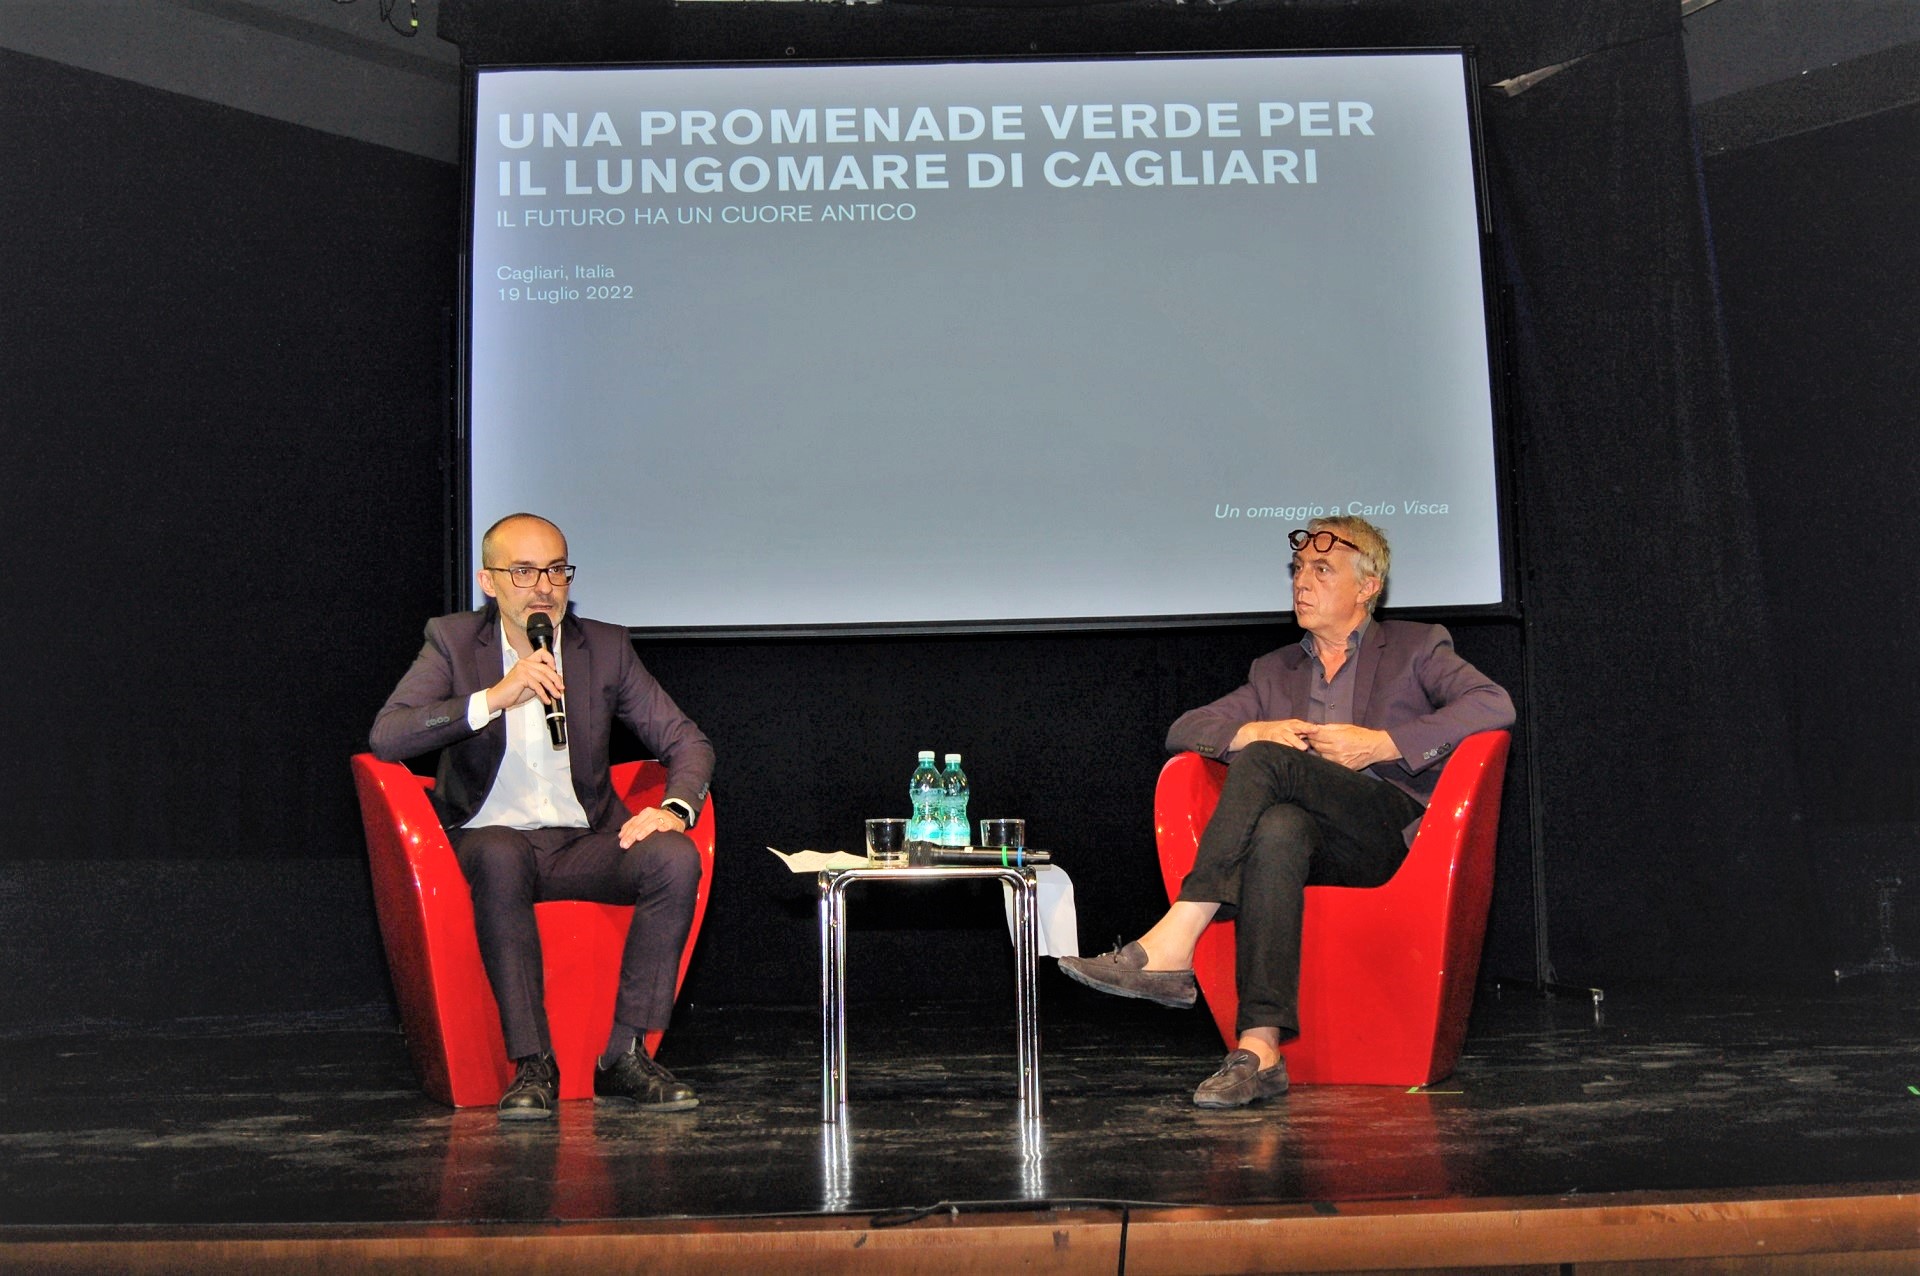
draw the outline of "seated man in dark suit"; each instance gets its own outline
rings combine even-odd
[[[1237,1046],[1193,1095],[1201,1107],[1235,1107],[1283,1093],[1289,1084],[1279,1044],[1296,1036],[1300,932],[1306,885],[1372,886],[1386,883],[1403,862],[1447,754],[1470,733],[1510,726],[1515,716],[1508,694],[1456,654],[1444,627],[1372,618],[1386,584],[1391,555],[1383,533],[1360,517],[1330,517],[1290,533],[1292,595],[1302,639],[1256,660],[1246,686],[1175,721],[1165,741],[1170,752],[1193,751],[1229,762],[1225,785],[1177,901],[1140,939],[1100,958],[1060,958],[1065,974],[1096,989],[1178,1007],[1194,1005],[1193,949],[1208,924],[1236,917]]]
[[[483,609],[431,619],[419,655],[377,716],[370,738],[374,754],[392,761],[440,750],[433,800],[471,890],[481,955],[499,1008],[505,1044],[518,1073],[498,1105],[502,1119],[551,1118],[559,1089],[545,1013],[536,901],[572,899],[636,906],[622,960],[613,1028],[595,1075],[595,1092],[661,1112],[695,1107],[695,1091],[648,1057],[638,1039],[667,1025],[701,871],[698,851],[686,834],[703,806],[714,763],[712,745],[638,661],[625,628],[575,616],[567,604],[573,568],[561,530],[543,517],[516,513],[497,522],[482,538],[478,583],[490,601]],[[608,745],[616,717],[665,763],[669,777],[661,806],[630,814],[611,784]],[[550,727],[545,708],[558,700],[565,706],[564,733]],[[551,626],[551,649],[536,646],[527,631]]]

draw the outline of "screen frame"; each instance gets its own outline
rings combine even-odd
[[[901,57],[893,56],[732,59],[707,58],[593,62],[477,62],[462,66],[461,249],[457,259],[455,359],[451,372],[454,398],[443,504],[449,512],[446,608],[450,613],[474,607],[476,551],[472,506],[471,365],[476,168],[479,82],[485,74],[510,71],[709,70],[812,67],[1001,65],[1279,58],[1384,57],[1439,54],[1459,57],[1476,223],[1487,378],[1499,600],[1491,603],[1418,608],[1423,619],[1520,619],[1515,541],[1517,525],[1504,296],[1499,276],[1474,49],[1463,45],[1380,47],[1204,49],[1160,49],[1113,53]],[[690,626],[627,626],[630,638],[664,640],[763,640],[1085,633],[1221,628],[1293,622],[1292,609],[1251,612],[1170,615]],[[1382,617],[1399,615],[1389,596]]]

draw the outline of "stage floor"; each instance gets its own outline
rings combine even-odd
[[[7,1081],[0,1102],[0,1239],[22,1239],[23,1226],[492,1223],[883,1213],[949,1204],[992,1212],[1108,1203],[1233,1206],[1899,1185],[1920,1181],[1920,985],[1865,979],[1810,994],[1688,994],[1613,990],[1602,1005],[1482,990],[1459,1071],[1428,1090],[1304,1086],[1284,1099],[1225,1114],[1194,1109],[1189,1094],[1223,1053],[1205,1015],[1112,1000],[1071,985],[1043,963],[1043,1118],[1023,1125],[1014,1102],[1012,1009],[1000,1000],[942,1008],[858,1003],[850,1012],[850,1120],[821,1124],[816,1010],[685,1007],[661,1058],[701,1092],[697,1111],[660,1116],[569,1102],[553,1124],[500,1126],[490,1110],[450,1111],[417,1092],[401,1036],[381,1006],[344,1018],[195,1021],[160,1030],[108,1024],[0,1039]]]

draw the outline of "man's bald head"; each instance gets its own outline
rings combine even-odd
[[[552,521],[533,513],[517,512],[506,516],[498,520],[483,533],[480,546],[480,556],[483,564],[492,564],[492,555],[499,546],[499,536],[514,526],[525,523],[537,524],[549,529],[560,539],[564,555],[566,542],[565,534]]]

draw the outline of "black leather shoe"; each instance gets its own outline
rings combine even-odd
[[[1189,1008],[1197,1002],[1197,984],[1192,971],[1149,971],[1145,969],[1147,954],[1138,942],[1130,942],[1119,949],[1095,958],[1063,957],[1057,959],[1058,968],[1070,978],[1089,987],[1120,996],[1146,1000],[1172,1008]]]
[[[1228,1054],[1220,1068],[1200,1084],[1193,1097],[1194,1105],[1205,1108],[1234,1108],[1285,1093],[1290,1086],[1284,1056],[1271,1068],[1260,1070],[1258,1057],[1250,1050],[1236,1049]]]
[[[696,1107],[699,1101],[692,1087],[674,1077],[669,1071],[649,1057],[637,1042],[608,1068],[595,1067],[594,1090],[596,1096],[631,1100],[643,1110],[661,1112],[682,1111]]]
[[[555,1115],[559,1077],[557,1063],[549,1053],[519,1061],[517,1074],[497,1105],[500,1120],[548,1120]]]

